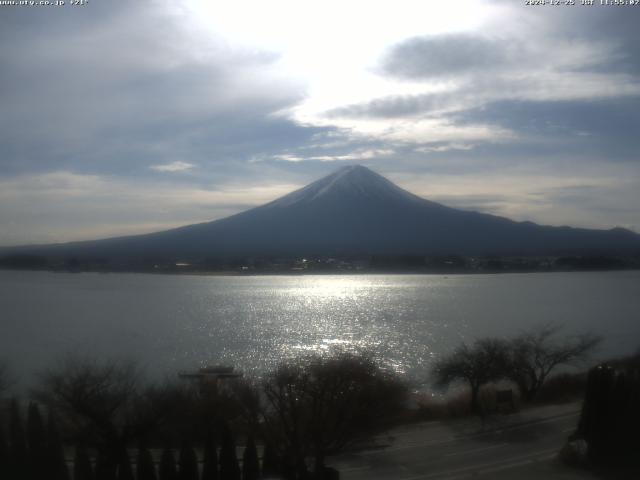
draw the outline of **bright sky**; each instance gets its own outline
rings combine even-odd
[[[187,2],[187,18],[194,23],[194,27],[223,38],[233,45],[250,49],[259,48],[276,54],[279,58],[274,67],[283,74],[299,80],[305,84],[309,96],[295,108],[297,113],[311,116],[346,104],[371,100],[381,96],[403,93],[410,94],[425,91],[425,86],[418,82],[396,82],[375,74],[380,55],[390,46],[409,38],[427,33],[433,35],[476,30],[499,9],[475,1],[463,0],[455,2],[426,2],[422,0],[400,0],[395,2],[347,1],[303,2],[294,0],[267,2],[214,2],[203,0]]]
[[[219,2],[206,0],[119,2],[94,0],[84,7],[0,7],[0,245],[47,242],[144,232],[218,218],[267,202],[351,162],[364,164],[420,195],[453,206],[543,223],[608,228],[620,225],[640,231],[640,164],[637,133],[640,122],[640,54],[627,46],[635,42],[640,8],[566,6],[535,8],[507,0],[296,1],[292,0]]]

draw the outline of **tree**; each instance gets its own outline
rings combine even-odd
[[[184,443],[180,451],[179,458],[179,480],[198,480],[198,460],[195,452],[192,446],[187,443]]]
[[[123,449],[120,453],[119,458],[117,473],[117,480],[134,480],[133,470],[131,464],[127,449]]]
[[[299,477],[306,475],[306,459],[311,456],[314,460],[316,473],[324,470],[324,459],[329,454],[336,453],[353,444],[367,439],[388,425],[389,420],[395,417],[406,405],[407,387],[396,375],[379,367],[370,357],[347,354],[341,354],[328,358],[311,357],[291,365],[283,365],[267,378],[262,386],[265,402],[263,414],[269,444],[280,445],[285,462],[293,463]]]
[[[178,480],[178,475],[176,467],[175,458],[173,452],[170,448],[165,448],[162,453],[160,462],[159,473],[159,480]]]
[[[256,446],[252,436],[249,436],[243,453],[242,474],[242,480],[258,480],[259,476],[259,464]]]
[[[74,480],[94,480],[94,474],[89,455],[85,447],[81,445],[77,445],[75,450],[74,463],[74,474],[73,476]],[[147,480],[146,478],[141,480]]]
[[[241,474],[236,455],[236,448],[232,433],[227,424],[224,424],[222,428],[222,436],[220,454],[220,473],[219,478],[222,480],[240,480]]]
[[[64,421],[70,435],[87,440],[94,444],[102,454],[101,459],[105,472],[114,470],[120,461],[124,450],[128,444],[144,437],[159,426],[172,411],[178,408],[174,389],[169,385],[144,385],[140,380],[137,365],[129,362],[107,361],[101,362],[87,358],[69,355],[59,366],[43,373],[39,387],[34,393],[35,397],[55,411]]]
[[[280,462],[274,449],[269,442],[264,447],[262,462],[262,477],[274,476],[278,475],[280,472],[279,466]]]
[[[47,455],[48,459],[47,466],[49,473],[48,478],[52,480],[69,480],[69,474],[66,462],[62,440],[59,433],[56,420],[52,412],[49,411],[47,422]]]
[[[4,431],[0,423],[0,478],[9,478],[9,448],[6,442]]]
[[[96,480],[116,480],[116,464],[114,460],[110,458],[107,458],[105,451],[101,449],[102,450],[98,450],[95,468],[95,476]]]
[[[617,478],[638,478],[640,462],[638,455],[640,448],[640,438],[637,433],[640,428],[640,413],[638,409],[640,402],[640,367],[637,362],[640,357],[636,356],[635,360],[631,358],[623,361],[619,360],[592,368],[589,373],[580,419],[575,437],[584,439],[587,444],[587,458],[595,465],[616,468]]]
[[[506,376],[506,370],[509,363],[509,346],[507,342],[499,339],[488,338],[477,340],[470,346],[464,343],[457,348],[449,355],[442,358],[436,362],[433,368],[433,375],[435,379],[435,384],[440,387],[446,387],[456,381],[462,381],[467,383],[471,390],[470,409],[472,413],[480,413],[479,396],[480,388],[487,383],[498,380]]]
[[[557,325],[547,324],[520,335],[513,339],[510,344],[510,359],[508,367],[508,376],[517,386],[523,400],[529,402],[535,399],[538,392],[551,372],[560,365],[566,365],[585,360],[601,342],[601,337],[589,333],[557,340],[556,336],[560,329]]]
[[[202,480],[218,480],[218,460],[215,442],[214,442],[212,433],[209,433],[205,441],[204,452],[202,476]]]
[[[27,416],[27,439],[29,455],[29,463],[33,479],[45,478],[48,474],[47,461],[47,437],[43,420],[37,405],[33,402],[29,404]]]
[[[101,452],[102,468],[106,471],[114,470],[120,461],[122,452],[131,436],[131,427],[129,421],[131,417],[132,405],[138,392],[138,377],[135,365],[128,363],[109,362],[101,363],[88,359],[69,355],[59,368],[50,370],[42,375],[41,387],[34,392],[36,397],[64,418],[65,422],[75,431],[90,435]]]
[[[10,441],[9,460],[9,468],[10,478],[18,480],[28,477],[28,470],[29,466],[28,457],[28,452],[22,418],[17,400],[12,399],[10,407],[10,426],[9,437]]]
[[[135,364],[118,362],[98,362],[91,359],[72,356],[68,356],[59,366],[44,373],[41,377],[40,387],[34,391],[34,396],[54,409],[71,424],[82,429],[91,429],[106,437],[114,435],[121,428],[122,422],[128,415],[128,410],[138,390],[138,374]]]
[[[150,452],[143,444],[139,448],[137,460],[137,474],[136,476],[137,480],[155,480],[157,479],[154,462]]]

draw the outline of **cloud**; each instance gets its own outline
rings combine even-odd
[[[195,165],[187,162],[180,161],[176,161],[171,163],[165,164],[156,165],[152,165],[148,168],[161,172],[182,172],[193,169]]]
[[[0,179],[0,215],[3,227],[0,231],[0,245],[10,245],[24,243],[26,238],[31,243],[45,243],[109,237],[118,235],[137,234],[167,229],[187,224],[208,221],[227,216],[270,201],[296,188],[299,184],[282,181],[268,181],[261,185],[244,185],[239,182],[225,183],[217,186],[213,189],[195,188],[191,185],[178,186],[169,181],[123,179],[116,176],[86,175],[63,171],[42,174],[28,174],[8,179]]]
[[[327,120],[361,138],[376,138],[413,147],[396,160],[395,168],[456,173],[465,176],[488,174],[496,168],[510,169],[533,163],[552,171],[556,168],[580,170],[585,163],[601,164],[604,169],[613,162],[640,163],[635,133],[640,126],[640,54],[627,47],[635,41],[634,21],[618,9],[580,7],[566,11],[549,13],[549,9],[523,9],[508,2],[491,2],[501,7],[501,15],[478,30],[417,36],[403,40],[389,47],[381,56],[375,70],[384,79],[411,86],[414,92],[385,95],[331,109],[325,113]],[[528,211],[524,202],[516,202],[518,211]]]
[[[474,144],[454,143],[438,142],[434,142],[430,144],[415,148],[415,152],[426,153],[440,153],[454,150],[461,151],[466,151],[474,149]]]
[[[640,95],[622,99],[594,99],[590,101],[500,101],[490,103],[482,107],[460,112],[451,117],[459,125],[469,124],[473,125],[480,121],[502,128],[507,128],[521,133],[520,137],[525,140],[516,146],[522,152],[546,154],[561,153],[567,156],[586,157],[597,157],[603,162],[616,162],[625,161],[640,164],[640,156],[638,152],[637,133],[640,126]]]
[[[221,163],[243,162],[255,151],[279,151],[284,141],[289,147],[302,143],[321,129],[299,125],[277,113],[296,104],[304,94],[304,86],[293,81],[275,68],[278,58],[275,53],[229,45],[202,27],[172,2],[158,0],[151,3],[139,2],[134,5],[96,3],[86,9],[47,9],[47,14],[24,8],[4,9],[0,37],[0,99],[4,112],[0,120],[0,174],[70,170],[88,174],[145,175],[153,165],[170,164],[176,157],[200,166],[204,177],[210,170],[209,166]]]
[[[395,152],[393,149],[385,148],[387,149],[360,149],[347,154],[325,155],[317,155],[303,156],[287,154],[279,155],[272,158],[288,162],[316,161],[320,162],[351,161],[370,160],[383,157],[391,157]]]
[[[436,78],[482,71],[489,71],[493,73],[504,66],[515,61],[525,45],[516,45],[512,42],[505,42],[504,39],[485,37],[480,35],[467,33],[458,33],[412,38],[404,41],[394,46],[388,54],[383,58],[381,68],[383,73],[401,78],[412,79]]]
[[[543,164],[515,165],[505,168],[500,163],[491,168],[484,167],[480,171],[463,169],[464,173],[437,170],[421,173],[399,173],[392,178],[406,188],[426,198],[457,208],[494,214],[520,221],[533,221],[538,223],[558,226],[567,225],[590,228],[612,228],[620,226],[637,230],[639,225],[637,205],[640,200],[640,174],[634,166],[629,164],[605,165],[584,159],[580,171],[576,171],[572,161],[565,160],[565,165],[552,163],[556,169]]]
[[[527,8],[500,0],[465,0],[464,6],[436,8],[425,20],[424,2],[406,1],[401,7],[377,6],[357,37],[352,26],[362,18],[360,6],[314,4],[315,11],[327,18],[340,11],[339,33],[327,40],[321,33],[324,23],[308,19],[308,9],[290,1],[298,23],[279,17],[273,8],[259,5],[260,17],[245,19],[246,8],[222,3],[151,0],[144,2],[95,2],[84,8],[3,8],[0,18],[0,129],[1,243],[100,236],[162,228],[224,216],[287,192],[281,186],[299,187],[333,170],[331,162],[361,162],[424,195],[445,200],[454,205],[553,224],[575,222],[587,226],[640,225],[637,134],[640,123],[640,50],[629,47],[636,43],[637,15],[626,7]],[[260,185],[266,185],[273,197],[255,193]]]

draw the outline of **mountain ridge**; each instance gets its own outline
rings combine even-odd
[[[177,258],[191,258],[245,256],[301,256],[403,254],[432,255],[438,254],[489,255],[517,254],[522,255],[587,252],[640,252],[640,235],[621,228],[602,230],[538,225],[532,222],[518,222],[494,215],[456,209],[425,199],[403,189],[384,177],[363,166],[353,165],[344,167],[301,188],[265,204],[222,219],[184,226],[159,232],[61,244],[0,248],[0,254],[17,253],[33,253],[45,255],[63,255],[122,257],[161,256]]]

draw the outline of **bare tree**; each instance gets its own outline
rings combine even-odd
[[[91,359],[73,356],[67,356],[58,368],[53,368],[41,375],[40,387],[34,391],[34,396],[79,427],[84,427],[89,424],[98,429],[106,431],[119,428],[117,426],[124,422],[134,398],[138,394],[139,384],[138,372],[135,364],[114,361],[101,363]]]
[[[501,339],[488,338],[475,341],[471,346],[463,343],[449,355],[444,357],[436,362],[432,370],[436,386],[445,387],[456,381],[462,381],[467,383],[471,391],[470,408],[472,413],[480,413],[479,400],[479,392],[481,387],[490,382],[506,377],[506,371],[509,361],[509,344]]]
[[[584,361],[602,341],[601,337],[590,333],[558,339],[557,334],[562,329],[559,325],[546,324],[516,337],[511,342],[510,348],[511,352],[508,370],[508,376],[517,386],[523,400],[528,401],[534,400],[538,392],[551,372],[560,365],[566,365]]]
[[[293,462],[292,466],[301,476],[305,473],[307,457],[315,459],[315,472],[323,472],[326,455],[337,452],[354,443],[366,439],[384,427],[405,406],[407,387],[396,375],[381,368],[370,357],[342,354],[331,358],[311,358],[296,364],[283,365],[267,378],[262,386],[266,406],[262,412],[270,443],[284,446],[284,455]]]
[[[137,367],[134,363],[113,361],[101,362],[81,357],[68,356],[59,367],[48,371],[42,375],[40,387],[33,392],[34,396],[56,413],[70,432],[78,439],[92,441],[101,450],[105,460],[111,465],[117,464],[122,458],[127,444],[133,440],[141,438],[157,427],[164,417],[175,405],[169,394],[161,387],[142,385]]]

